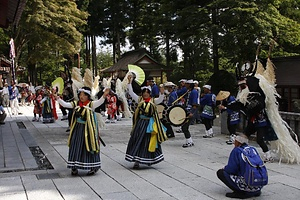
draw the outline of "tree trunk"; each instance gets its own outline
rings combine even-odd
[[[88,68],[90,68],[90,37],[88,36],[86,36],[86,57],[85,61]]]
[[[34,68],[35,68],[33,75],[33,80],[36,85],[40,84],[38,80],[38,73],[36,69],[36,64]]]
[[[117,62],[116,49],[116,43],[114,35],[113,37],[113,45],[112,43],[113,49],[113,63],[115,64]]]
[[[92,68],[93,74],[95,76],[97,76],[97,65],[96,50],[96,36],[94,35],[90,38],[92,38],[92,66],[93,64]]]
[[[171,61],[170,54],[170,40],[169,36],[170,38],[168,31],[166,31],[166,36],[165,40],[166,46],[166,55],[165,53],[166,59],[166,68],[169,69],[170,69],[170,59]],[[166,75],[167,76],[167,80],[169,80],[171,73],[167,72]]]
[[[35,73],[36,69],[35,68],[35,64],[29,63],[28,66],[28,72],[29,80],[34,86],[36,84],[36,80]]]
[[[33,63],[32,60],[29,60],[28,63],[28,74],[30,81],[33,85],[37,84],[37,76],[36,63]],[[30,44],[28,44],[28,54],[30,54],[33,48],[32,48]]]
[[[115,45],[117,45],[116,49],[117,53],[117,61],[119,61],[121,56],[121,46],[120,37],[120,33],[121,32],[117,31],[117,44]]]
[[[214,73],[218,72],[219,70],[219,61],[218,44],[218,30],[217,13],[217,9],[215,8],[213,8],[212,13],[212,25],[213,23],[212,30],[212,35],[213,53],[213,65]]]

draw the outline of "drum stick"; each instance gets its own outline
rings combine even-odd
[[[176,103],[182,98],[189,92],[189,90],[181,96],[172,103],[173,106],[175,103]]]
[[[181,119],[177,120],[180,121],[181,121],[185,119],[188,119],[190,117],[186,117]]]

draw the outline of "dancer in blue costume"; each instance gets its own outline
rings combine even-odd
[[[220,105],[218,105],[218,107],[221,113],[225,112],[226,110],[227,114],[227,128],[229,132],[230,136],[230,138],[226,143],[230,145],[231,144],[233,144],[235,136],[236,136],[236,130],[238,125],[240,121],[240,115],[239,110],[232,110],[226,107],[229,105],[230,106],[231,104],[236,102],[236,100],[234,96],[229,94],[231,93],[228,91],[223,91],[221,90],[216,97],[216,101],[220,101]]]
[[[200,116],[201,116],[202,122],[205,126],[206,129],[205,134],[203,137],[204,138],[212,138],[213,136],[213,128],[212,130],[213,121],[215,117],[214,112],[214,108],[216,104],[216,98],[215,94],[211,93],[211,85],[205,85],[203,86],[204,92],[200,100],[200,104],[203,108],[203,110]]]

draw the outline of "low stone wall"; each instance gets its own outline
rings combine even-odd
[[[292,130],[297,134],[298,138],[300,138],[300,113],[286,112],[279,112],[283,120],[287,122]],[[227,112],[222,112],[224,113],[220,114],[221,128],[221,133],[226,134],[228,134],[226,119],[227,121]],[[246,127],[246,122],[244,117],[245,116],[241,115],[241,121],[237,129],[238,132],[243,132],[245,125]]]
[[[280,112],[280,114],[283,120],[287,122],[293,131],[297,134],[298,138],[300,137],[300,113],[286,112]]]

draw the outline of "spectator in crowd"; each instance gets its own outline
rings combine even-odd
[[[0,125],[6,124],[5,123],[4,121],[7,115],[3,107],[4,106],[0,106]]]
[[[28,89],[30,91],[31,91],[32,94],[35,94],[36,92],[35,88],[32,84],[31,81]]]
[[[35,95],[37,94],[33,93],[32,92],[30,89],[28,92],[28,95],[26,99],[27,103],[27,106],[31,106],[33,102],[33,100],[34,100],[36,96]]]
[[[2,103],[3,106],[8,107],[9,105],[9,94],[8,85],[9,84],[5,83],[3,88],[2,91],[3,98]]]
[[[36,91],[36,96],[34,100],[33,99],[34,107],[34,111],[33,109],[34,116],[32,120],[33,121],[35,121],[40,122],[41,120],[42,113],[42,109],[41,102],[43,98],[43,91],[44,90],[40,89]]]
[[[9,88],[9,96],[10,104],[12,115],[19,115],[17,114],[21,115],[22,114],[19,109],[19,103],[18,101],[19,91],[14,82]]]
[[[109,123],[116,123],[117,119],[115,118],[117,118],[116,114],[117,116],[117,108],[118,110],[117,103],[117,99],[116,95],[112,90],[112,88],[107,96],[107,113],[108,117],[106,121],[104,122]]]
[[[22,88],[21,86],[19,91],[21,96],[21,106],[25,106],[25,104],[26,106],[25,101],[28,95],[26,86],[22,86]]]

